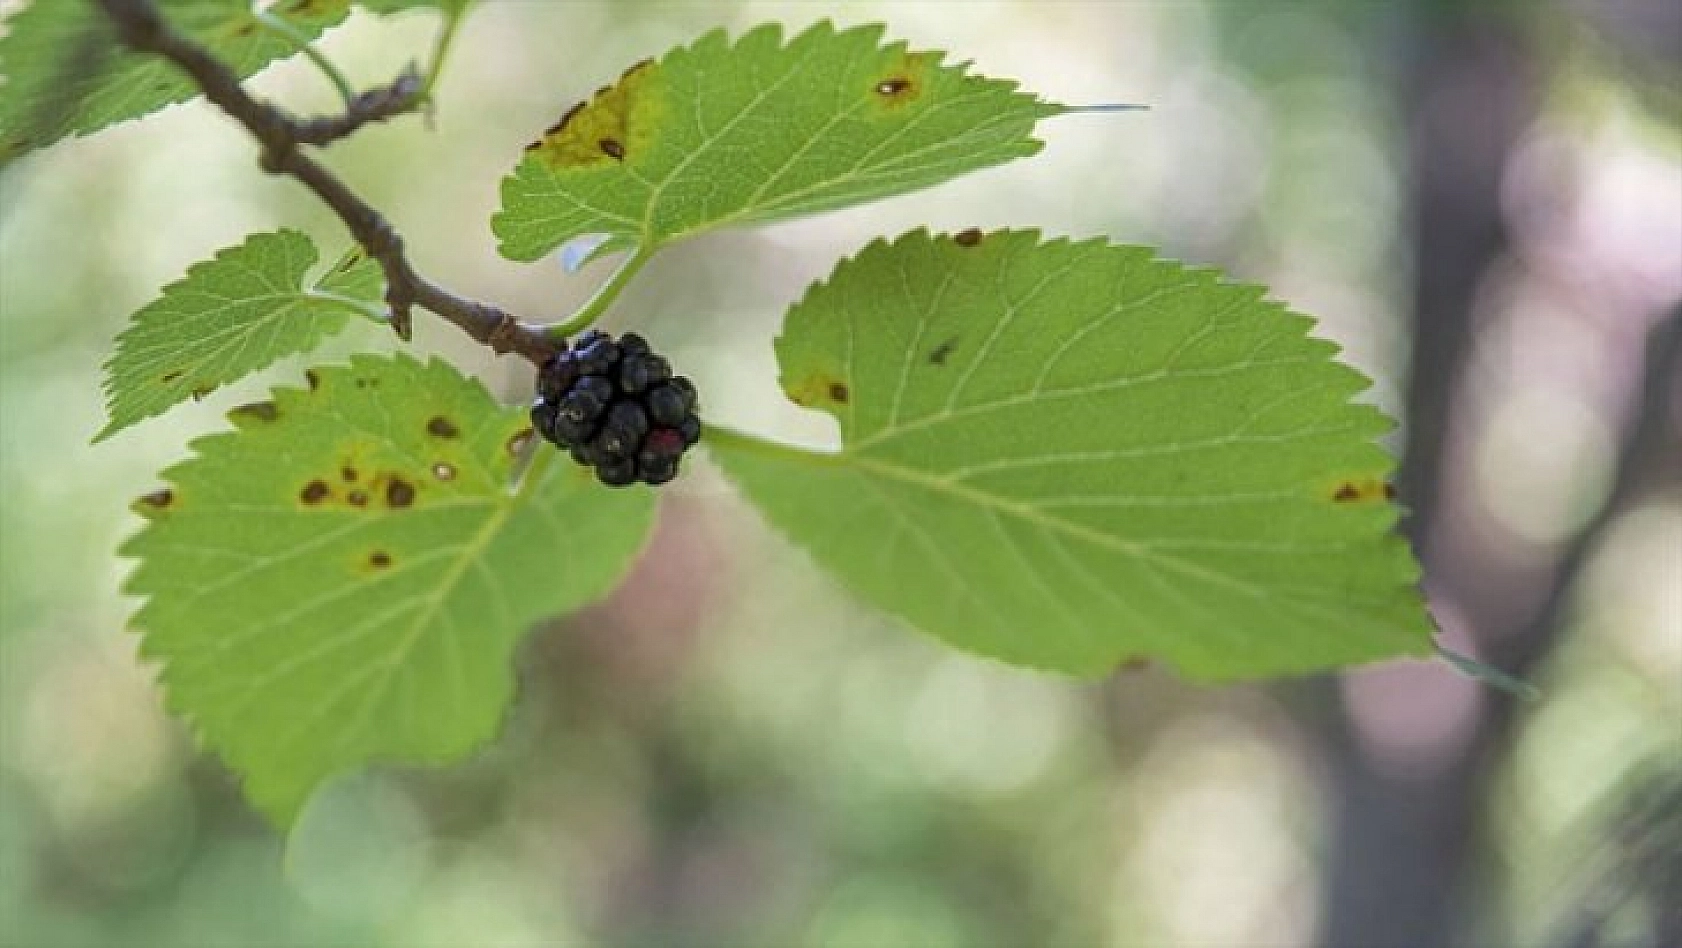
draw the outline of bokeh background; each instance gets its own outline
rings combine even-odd
[[[950,652],[855,602],[763,524],[706,463],[667,493],[651,549],[611,599],[534,632],[519,658],[522,692],[503,739],[461,767],[378,770],[337,781],[315,800],[289,842],[251,813],[219,761],[197,752],[136,657],[115,545],[138,525],[125,506],[227,408],[258,396],[263,379],[234,386],[100,446],[99,367],[127,316],[193,262],[255,230],[297,225],[334,252],[344,235],[294,184],[264,178],[242,133],[204,105],[186,106],[23,160],[0,176],[0,944],[34,946],[1136,946],[1388,948],[1682,946],[1682,315],[1682,6],[1664,0],[933,2],[689,2],[490,0],[468,21],[433,123],[402,119],[333,148],[330,162],[396,219],[423,271],[536,319],[567,314],[607,272],[501,261],[487,230],[499,179],[538,131],[626,65],[717,26],[874,22],[1064,103],[1148,102],[1149,113],[1065,116],[1043,125],[1043,155],[878,206],[695,241],[660,256],[611,314],[613,328],[642,327],[701,383],[711,416],[777,437],[822,444],[834,432],[779,397],[770,345],[783,308],[845,253],[903,229],[1021,226],[1142,243],[1273,286],[1377,380],[1369,397],[1406,418],[1400,486],[1447,642],[1539,684],[1543,698],[1522,704],[1429,662],[1253,687],[1197,688],[1147,668],[1084,683],[1012,669]],[[379,82],[428,48],[436,19],[418,12],[382,22],[358,15],[322,43],[363,83]],[[417,345],[451,353],[515,401],[530,382],[423,317]],[[303,111],[331,108],[332,93],[308,67],[290,63],[257,78],[259,90]],[[323,356],[392,343],[371,328],[354,330]]]

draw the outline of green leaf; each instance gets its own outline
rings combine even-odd
[[[5,23],[9,32],[0,41],[0,162],[73,135],[86,134],[196,96],[197,89],[185,74],[167,61],[122,50],[113,29],[92,0],[35,0]],[[250,0],[160,0],[159,5],[171,23],[199,42],[244,78],[294,51],[290,43],[263,29]],[[342,20],[348,12],[349,0],[280,0],[271,11],[310,38]]]
[[[651,526],[653,494],[644,488],[609,490],[545,447],[522,477],[516,477],[516,455],[531,436],[523,411],[499,407],[484,388],[439,360],[426,364],[399,357],[356,356],[349,365],[312,370],[308,389],[276,389],[273,400],[233,411],[238,431],[199,439],[195,456],[164,473],[168,489],[141,499],[134,508],[151,522],[121,552],[141,561],[125,590],[147,598],[133,622],[144,633],[143,655],[161,662],[168,702],[239,773],[251,802],[281,825],[290,821],[313,788],[328,776],[372,762],[443,762],[460,758],[496,734],[513,694],[511,657],[517,642],[537,620],[578,607],[606,593],[626,568]]]
[[[728,225],[764,222],[853,205],[933,185],[960,174],[1034,154],[1042,144],[1030,136],[1037,120],[1065,110],[1015,91],[1015,83],[969,75],[965,65],[942,65],[942,52],[909,52],[903,42],[881,46],[882,26],[837,30],[825,21],[784,44],[779,26],[755,28],[732,45],[722,30],[631,69],[587,104],[580,103],[536,143],[502,186],[503,207],[492,222],[504,256],[533,261],[578,235],[601,233],[610,237],[595,254],[639,246],[650,250],[685,236]]]
[[[166,288],[160,298],[136,313],[132,325],[118,337],[116,350],[105,366],[109,423],[94,439],[100,441],[132,424],[265,367],[284,356],[309,350],[343,329],[350,314],[362,310],[378,313],[384,283],[378,263],[354,253],[314,283],[305,278],[319,257],[313,242],[301,232],[285,231],[253,235],[244,242],[190,268],[184,279]]]
[[[1431,626],[1416,588],[1418,567],[1394,530],[1398,510],[1387,498],[1393,460],[1373,440],[1391,426],[1377,409],[1348,401],[1369,383],[1333,358],[1336,346],[1307,336],[1310,320],[1262,299],[1262,289],[1219,282],[1216,274],[1154,259],[1148,249],[1040,240],[1033,232],[967,233],[937,240],[922,232],[867,248],[791,310],[777,348],[784,388],[792,400],[837,418],[844,447],[836,454],[815,454],[715,432],[709,439],[719,459],[771,521],[861,596],[954,645],[1006,661],[1072,672],[1100,673],[1131,657],[1158,657],[1193,678],[1224,679],[1293,673],[1389,656],[1431,654]]]

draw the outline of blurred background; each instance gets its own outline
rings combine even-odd
[[[608,272],[503,262],[487,230],[499,183],[529,139],[626,65],[722,25],[888,22],[891,32],[1065,103],[1145,102],[1149,113],[1065,116],[1042,125],[1043,155],[878,206],[693,242],[663,254],[613,310],[611,325],[644,329],[707,391],[709,416],[784,439],[825,442],[833,430],[780,398],[770,344],[784,307],[841,258],[879,234],[1013,225],[1141,243],[1272,286],[1377,380],[1369,397],[1406,419],[1399,484],[1447,643],[1536,682],[1544,697],[1522,704],[1427,662],[1254,687],[1199,688],[1145,668],[1086,683],[1012,669],[952,652],[859,605],[774,534],[706,463],[666,493],[651,550],[612,599],[534,632],[520,656],[521,696],[502,739],[462,767],[379,770],[339,779],[314,800],[289,843],[251,812],[220,762],[195,750],[136,657],[115,545],[138,525],[125,506],[228,408],[301,371],[297,360],[91,448],[102,414],[98,369],[129,315],[193,262],[262,228],[304,227],[335,255],[345,236],[295,185],[260,175],[245,135],[204,105],[185,106],[19,162],[0,175],[0,935],[5,946],[1067,946],[1631,948],[1682,945],[1682,65],[1682,6],[1665,0],[933,2],[689,2],[489,0],[468,20],[433,123],[402,119],[332,149],[330,163],[392,215],[422,269],[457,290],[541,319],[566,315]],[[437,20],[417,12],[384,21],[358,15],[321,44],[363,83],[382,81],[427,49]],[[420,316],[418,346],[451,353],[515,402],[530,379]],[[258,77],[256,87],[303,112],[331,109],[333,93],[306,65],[286,64]],[[364,327],[318,358],[392,343]]]

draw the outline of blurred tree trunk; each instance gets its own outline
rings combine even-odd
[[[1466,413],[1457,409],[1475,330],[1470,320],[1484,275],[1507,252],[1499,185],[1509,157],[1532,120],[1544,77],[1514,7],[1501,16],[1472,5],[1427,4],[1416,24],[1404,92],[1411,136],[1411,200],[1415,320],[1399,491],[1413,512],[1405,528],[1421,555],[1434,602],[1450,604],[1490,663],[1522,676],[1535,670],[1558,642],[1574,586],[1608,525],[1625,509],[1675,472],[1677,459],[1670,418],[1673,386],[1682,368],[1682,310],[1657,324],[1633,374],[1643,380],[1624,429],[1611,488],[1597,512],[1541,568],[1442,526],[1448,502],[1469,481],[1447,449]],[[1469,911],[1481,887],[1477,869],[1485,863],[1490,779],[1511,749],[1517,709],[1512,698],[1486,688],[1473,708],[1470,735],[1446,741],[1429,772],[1403,773],[1377,759],[1359,739],[1348,708],[1339,706],[1324,734],[1336,802],[1320,940],[1328,948],[1444,948],[1474,945]]]
[[[1451,597],[1484,641],[1495,638],[1485,624],[1504,610],[1478,608],[1479,563],[1456,563],[1454,573],[1427,543],[1452,480],[1444,477],[1445,447],[1457,418],[1455,406],[1473,338],[1470,317],[1481,280],[1508,245],[1499,202],[1501,172],[1534,113],[1536,76],[1516,23],[1502,16],[1479,16],[1454,5],[1426,5],[1417,16],[1402,91],[1410,135],[1410,220],[1414,265],[1414,327],[1399,494],[1413,512],[1405,528],[1422,557],[1435,594]],[[1454,756],[1427,774],[1400,775],[1382,766],[1357,739],[1346,708],[1339,707],[1325,737],[1336,801],[1320,942],[1329,948],[1437,948],[1457,944],[1461,907],[1471,885],[1479,814],[1491,765],[1505,744],[1511,712],[1507,697],[1491,693],[1476,711],[1475,736],[1448,752]]]

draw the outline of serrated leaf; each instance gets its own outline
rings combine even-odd
[[[651,249],[692,234],[727,225],[765,222],[858,204],[933,185],[960,174],[1033,154],[1042,146],[1031,134],[1036,121],[1064,110],[1017,91],[1014,83],[970,75],[966,65],[943,65],[940,52],[909,52],[904,42],[882,46],[880,25],[838,31],[826,21],[785,43],[777,25],[759,26],[732,44],[722,30],[633,68],[587,103],[580,103],[531,148],[502,188],[503,207],[492,222],[505,256],[533,261],[583,233],[608,234],[597,254],[638,246]]]
[[[8,32],[0,41],[0,150],[0,163],[73,135],[86,134],[196,96],[197,88],[181,70],[160,58],[127,52],[119,45],[115,31],[92,0],[35,0],[5,22]],[[243,78],[294,52],[292,45],[263,28],[250,0],[158,0],[167,20],[203,45]],[[313,37],[346,17],[350,0],[283,0],[272,8],[273,15],[290,23],[301,35]]]
[[[650,528],[654,495],[643,488],[609,490],[547,448],[516,485],[516,451],[531,434],[522,410],[499,407],[484,388],[439,360],[426,364],[401,356],[356,356],[349,365],[312,369],[308,389],[277,389],[272,400],[231,413],[240,430],[199,439],[192,458],[164,472],[169,488],[136,503],[150,522],[121,552],[140,561],[125,590],[147,598],[135,619],[146,657],[159,661],[168,701],[240,775],[251,802],[280,824],[290,822],[313,787],[331,775],[372,762],[440,762],[458,759],[496,734],[511,699],[513,649],[534,621],[581,606],[606,592],[626,568]]]
[[[921,232],[864,250],[791,310],[777,348],[784,388],[795,402],[832,414],[840,423],[843,448],[828,456],[722,437],[712,443],[721,462],[778,527],[861,596],[954,645],[1006,661],[1079,673],[1100,673],[1133,656],[1158,657],[1194,678],[1227,679],[1299,672],[1430,649],[1431,627],[1416,588],[1417,564],[1393,528],[1398,515],[1385,486],[1394,462],[1373,440],[1391,426],[1379,410],[1348,401],[1369,383],[1333,358],[1337,347],[1306,335],[1311,321],[1262,298],[1262,291],[1100,241],[1040,243],[1035,233],[970,233],[936,240]]]
[[[257,235],[190,268],[185,278],[165,288],[161,297],[136,313],[131,326],[118,336],[116,350],[105,366],[109,423],[94,439],[100,441],[130,425],[272,364],[281,357],[309,350],[344,328],[349,316],[360,306],[376,312],[383,294],[383,279],[377,262],[354,254],[314,282],[306,278],[319,259],[314,243],[300,231],[285,230]]]

